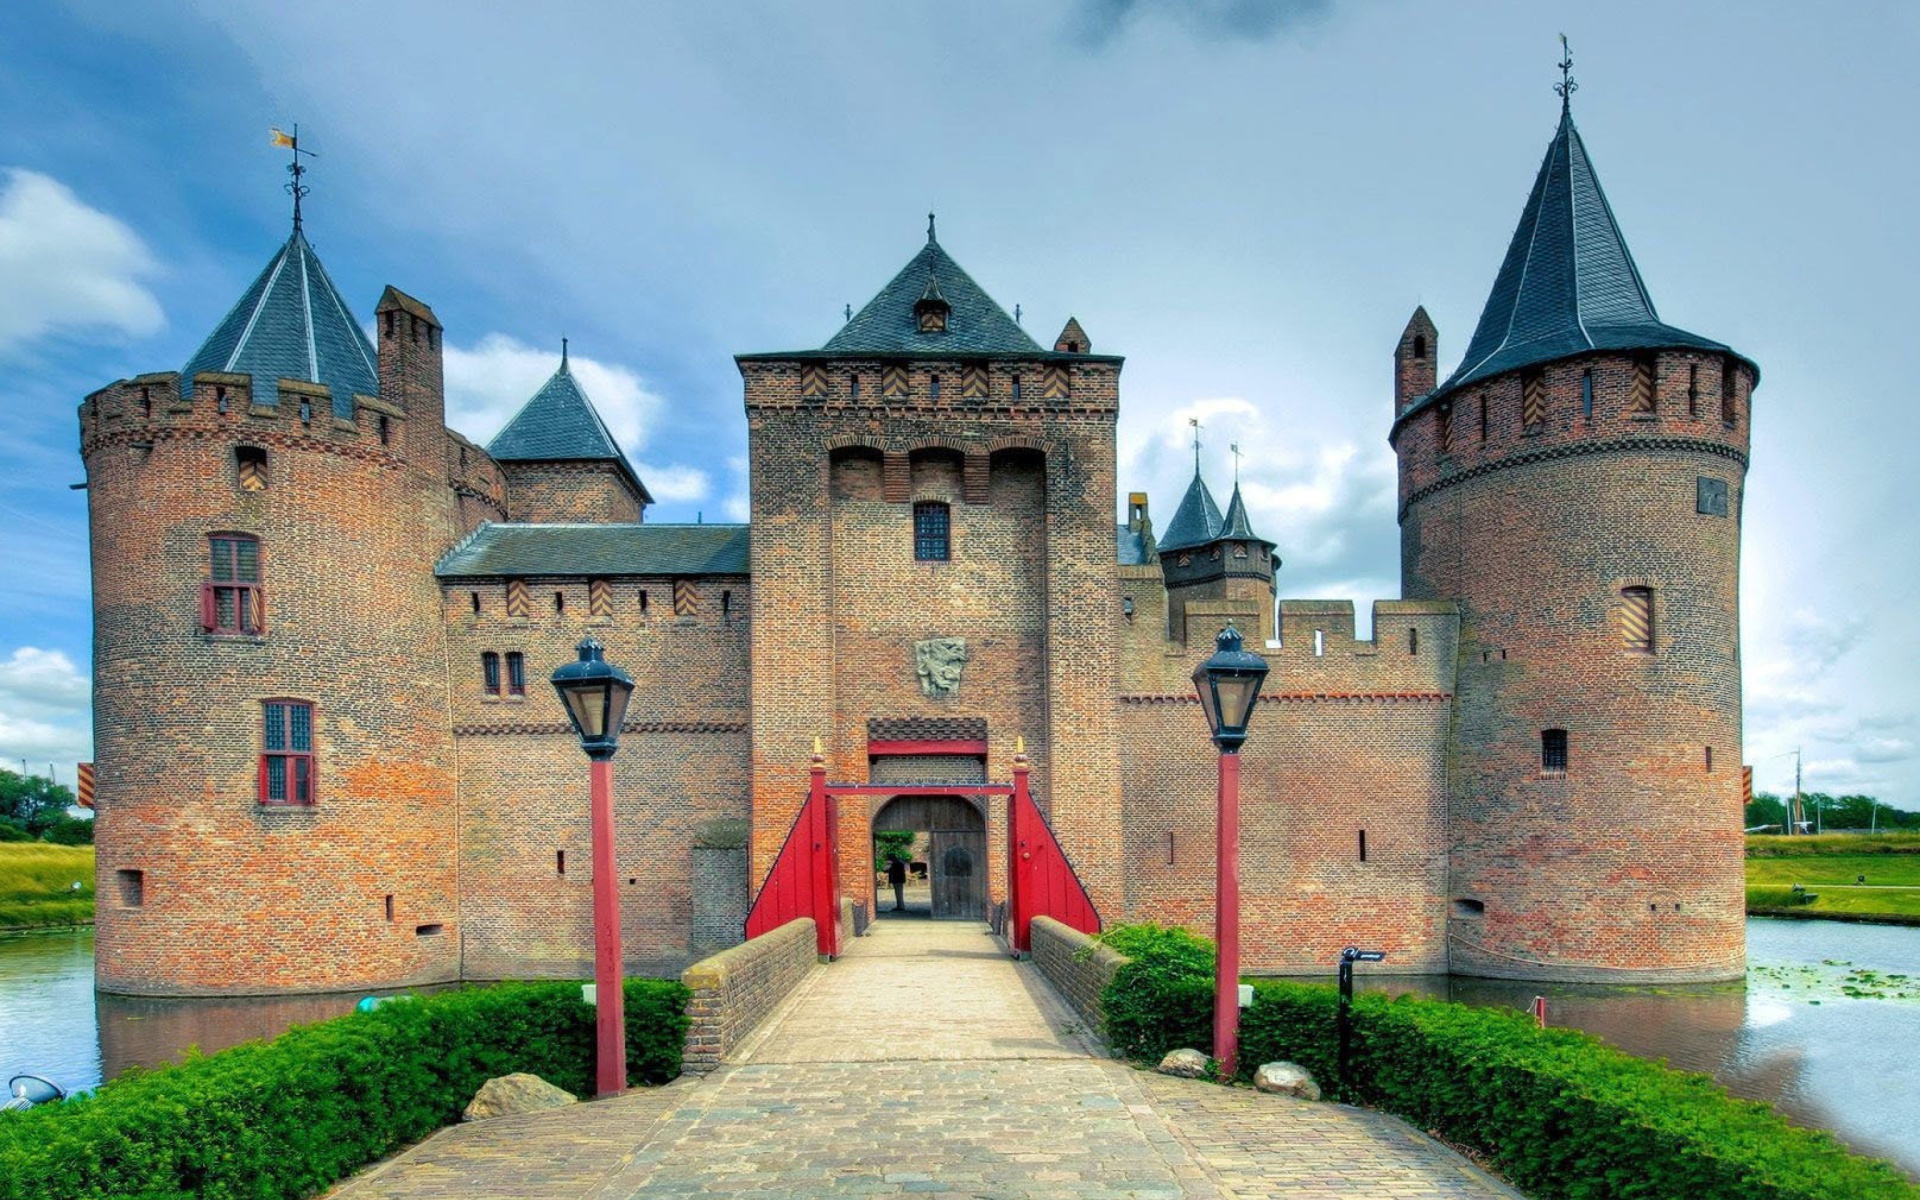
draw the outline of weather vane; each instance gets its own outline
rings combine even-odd
[[[1188,424],[1193,428],[1193,445],[1195,456],[1196,475],[1200,472],[1201,450],[1201,433],[1203,426],[1197,416],[1188,418]]]
[[[291,178],[285,189],[293,198],[293,224],[295,231],[300,231],[302,224],[301,199],[311,190],[300,182],[307,168],[300,163],[300,156],[319,157],[315,152],[301,149],[298,144],[298,126],[296,122],[290,135],[276,127],[271,128],[272,145],[292,151],[292,160],[288,167]]]
[[[1237,442],[1230,443],[1230,452],[1234,461],[1234,480],[1236,489],[1239,483],[1240,463],[1242,452]]]
[[[1566,35],[1562,33],[1559,35],[1563,51],[1563,59],[1557,64],[1562,72],[1562,81],[1553,87],[1555,91],[1563,100],[1563,112],[1570,108],[1570,96],[1579,86],[1571,75],[1572,59]]]

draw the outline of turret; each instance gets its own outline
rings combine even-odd
[[[180,373],[144,375],[90,395],[80,410],[92,536],[98,893],[96,976],[102,990],[154,994],[250,993],[407,985],[457,977],[459,931],[454,869],[451,733],[444,721],[446,668],[439,655],[439,601],[430,566],[447,543],[454,501],[436,452],[422,470],[411,462],[409,427],[422,411],[383,394],[381,361],[298,227]]]
[[[1433,391],[1437,382],[1438,332],[1423,306],[1419,306],[1409,320],[1394,351],[1395,382],[1394,397],[1394,417],[1398,416],[1412,404]]]
[[[1196,474],[1158,545],[1159,559],[1168,594],[1169,637],[1177,641],[1211,637],[1224,620],[1233,619],[1242,628],[1272,632],[1275,574],[1281,564],[1273,543],[1253,532],[1237,480],[1226,512],[1222,515],[1196,464]]]
[[[533,522],[641,523],[651,496],[572,372],[564,338],[559,368],[490,442],[487,451],[506,477],[510,520]]]
[[[1741,708],[1738,627],[1739,515],[1748,450],[1747,400],[1758,369],[1726,346],[1661,322],[1613,215],[1566,106],[1462,363],[1444,383],[1432,388],[1433,326],[1417,311],[1395,355],[1395,420],[1389,437],[1399,460],[1403,595],[1459,602],[1461,619],[1450,795],[1452,970],[1472,974],[1596,980],[1701,980],[1739,977],[1744,965],[1740,784]]]

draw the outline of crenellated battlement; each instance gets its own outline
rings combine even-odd
[[[1647,450],[1686,450],[1722,457],[1744,469],[1748,455],[1753,369],[1731,354],[1688,348],[1627,352],[1595,352],[1509,372],[1416,403],[1397,417],[1389,439],[1399,459],[1399,500],[1403,519],[1409,506],[1457,484],[1515,466],[1595,454],[1635,453]]]
[[[402,409],[376,396],[354,395],[352,417],[337,416],[327,388],[294,378],[277,380],[279,404],[260,399],[252,375],[199,371],[185,389],[177,372],[155,372],[119,381],[89,395],[79,407],[82,458],[118,445],[146,449],[163,440],[229,440],[238,445],[257,443],[281,449],[332,452],[399,465],[401,436],[407,417]]]

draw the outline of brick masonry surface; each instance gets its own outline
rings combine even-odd
[[[788,996],[816,965],[816,937],[814,921],[802,918],[694,964],[681,973],[681,981],[692,993],[688,1008],[690,1023],[685,1047],[684,1070],[691,1074],[714,1070]]]
[[[1059,995],[1079,1015],[1084,1030],[1096,1035],[1105,1028],[1101,995],[1117,970],[1129,960],[1118,952],[1086,935],[1049,917],[1034,918],[1030,928],[1032,962]]]
[[[1216,761],[1188,676],[1230,620],[1273,665],[1243,758],[1243,944],[1249,971],[1323,974],[1346,943],[1384,948],[1396,969],[1574,979],[1715,980],[1742,971],[1738,560],[1753,375],[1735,359],[1702,350],[1585,354],[1480,381],[1439,411],[1402,411],[1435,383],[1439,332],[1419,312],[1396,348],[1392,438],[1398,461],[1404,599],[1376,603],[1367,640],[1348,601],[1276,599],[1275,558],[1261,539],[1226,538],[1157,555],[1145,498],[1128,498],[1129,526],[1147,561],[1121,564],[1114,550],[1120,359],[1081,353],[742,356],[752,523],[747,569],[668,574],[661,563],[592,564],[596,573],[439,580],[434,564],[483,521],[637,522],[643,498],[611,464],[498,462],[444,425],[440,324],[425,305],[390,290],[377,310],[380,391],[339,417],[318,385],[278,380],[279,404],[248,375],[138,375],[88,396],[79,412],[93,538],[101,988],[135,993],[220,994],[347,989],[590,971],[591,911],[586,766],[546,678],[590,634],[638,683],[616,761],[616,857],[627,970],[671,974],[732,942],[804,799],[816,737],[834,782],[950,785],[984,814],[989,905],[1008,899],[1007,803],[967,785],[1007,780],[1018,741],[1031,757],[1033,794],[1105,922],[1156,920],[1211,932]],[[265,626],[258,633],[209,634],[197,620],[212,534],[259,537]],[[317,802],[281,808],[258,803],[264,701],[313,704]],[[870,833],[891,795],[843,798],[837,848],[853,928],[874,917]],[[965,643],[957,686],[928,686],[915,647],[936,638]],[[916,555],[914,510],[944,505],[951,529],[946,559]],[[488,655],[521,663],[524,688],[486,686]],[[985,742],[986,756],[926,754],[937,741]],[[1566,732],[1567,768],[1542,760],[1548,730]],[[140,872],[142,903],[121,902],[120,872]]]

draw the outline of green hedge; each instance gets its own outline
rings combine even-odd
[[[357,1169],[454,1121],[485,1079],[514,1072],[531,1072],[577,1095],[590,1089],[594,1038],[593,1009],[582,1002],[578,983],[505,984],[443,993],[290,1030],[270,1043],[252,1043],[156,1070],[132,1070],[85,1097],[20,1113],[0,1114],[0,1200],[208,1197],[217,1200],[296,1200],[316,1194]],[[661,1083],[679,1074],[689,993],[675,981],[631,980],[625,988],[630,1083]]]
[[[1382,1109],[1476,1151],[1535,1200],[1663,1200],[1698,1197],[1732,1200],[1912,1200],[1920,1191],[1889,1164],[1851,1154],[1828,1134],[1791,1126],[1768,1106],[1733,1098],[1708,1078],[1629,1056],[1575,1030],[1537,1028],[1526,1014],[1406,997],[1394,1000],[1363,994],[1353,1004],[1352,1086],[1341,1098]],[[1178,1046],[1209,1047],[1211,1040],[1211,954],[1195,953],[1203,939],[1151,929],[1110,933],[1104,940],[1156,962],[1123,965],[1104,995],[1114,1046],[1149,1060]],[[1332,985],[1255,981],[1255,1004],[1242,1015],[1239,1078],[1247,1081],[1260,1063],[1291,1060],[1309,1069],[1330,1094],[1336,1094],[1336,993]]]

